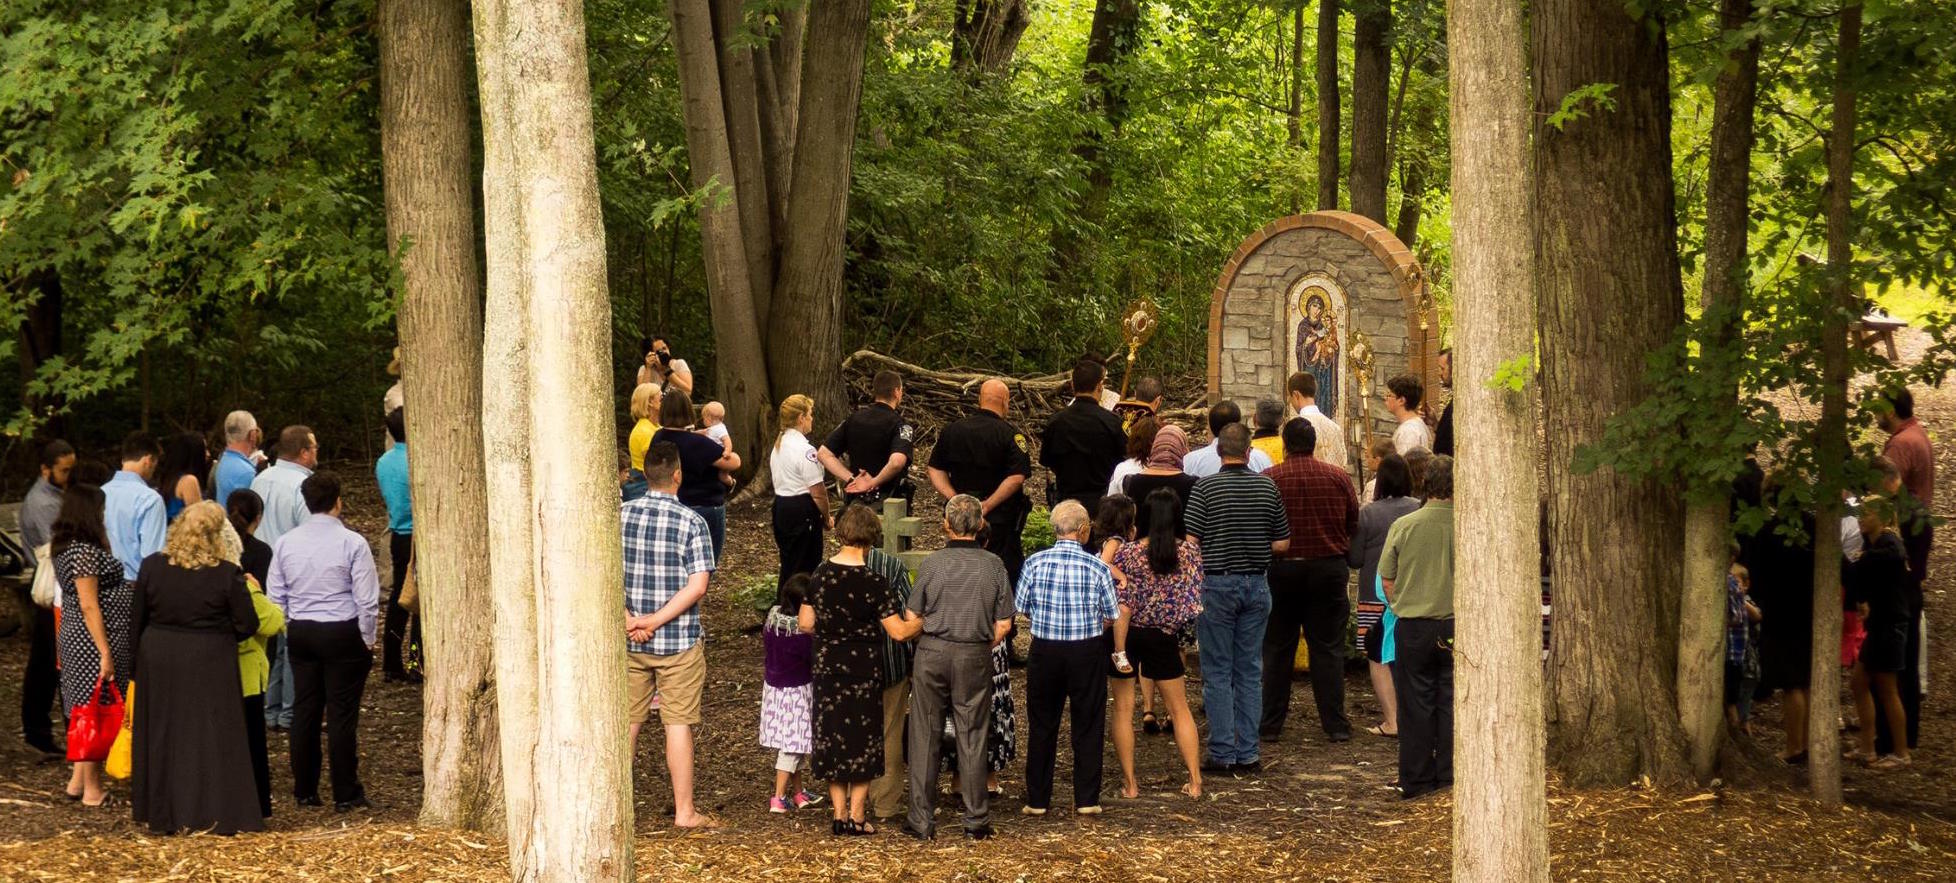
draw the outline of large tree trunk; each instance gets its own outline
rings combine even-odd
[[[1354,33],[1354,62],[1352,78],[1352,137],[1350,185],[1352,211],[1371,218],[1383,225],[1387,223],[1387,112],[1391,55],[1390,33],[1392,25],[1390,0],[1356,0]]]
[[[1715,83],[1705,222],[1705,261],[1701,302],[1707,333],[1699,365],[1718,385],[1708,408],[1727,408],[1737,403],[1736,344],[1748,283],[1747,245],[1749,182],[1759,55],[1758,40],[1752,39],[1735,48]],[[1713,776],[1723,732],[1723,683],[1727,570],[1731,497],[1728,486],[1698,490],[1709,497],[1688,505],[1686,516],[1678,669],[1678,709],[1690,752],[1693,774],[1702,782]],[[1728,39],[1742,32],[1751,20],[1753,0],[1720,0],[1721,31]]]
[[[630,767],[623,704],[583,702],[580,697],[624,695],[625,659],[621,634],[622,568],[617,509],[592,503],[616,494],[609,388],[610,321],[582,5],[571,0],[482,0],[475,5],[482,64],[491,265],[491,322],[485,357],[525,368],[517,378],[522,394],[495,390],[515,403],[524,432],[490,438],[498,453],[527,459],[524,506],[498,509],[498,522],[528,521],[527,531],[496,524],[494,539],[527,532],[527,545],[502,551],[493,564],[519,569],[534,582],[492,575],[499,589],[532,588],[533,596],[497,599],[499,675],[507,655],[525,682],[499,696],[505,726],[531,737],[528,745],[504,740],[506,769],[511,749],[529,753],[530,817],[524,850],[512,839],[512,874],[518,880],[632,880]],[[501,366],[484,380],[511,380]],[[504,623],[503,616],[526,614],[529,620]]]
[[[397,317],[402,350],[405,413],[414,447],[410,465],[426,676],[423,692],[423,825],[501,832],[503,818],[492,642],[483,640],[479,614],[491,606],[486,479],[483,455],[483,318],[481,274],[476,257],[473,163],[469,100],[469,13],[465,0],[382,0],[378,7],[382,153],[389,243],[400,263],[404,287]]]
[[[741,0],[710,0],[729,151],[733,167],[732,183],[739,216],[751,296],[754,303],[758,326],[765,329],[772,301],[777,226],[771,223],[771,202],[765,142],[760,119],[760,92],[757,84],[755,50],[746,44],[753,38],[742,34],[743,21]]]
[[[1839,807],[1843,801],[1838,733],[1840,668],[1834,657],[1842,632],[1840,525],[1843,508],[1839,491],[1845,487],[1850,450],[1846,420],[1849,374],[1846,342],[1850,323],[1859,310],[1858,277],[1853,268],[1852,178],[1857,124],[1856,91],[1853,83],[1860,41],[1863,7],[1858,3],[1841,9],[1831,125],[1826,141],[1828,172],[1825,200],[1829,288],[1823,300],[1821,325],[1822,407],[1817,443],[1819,489],[1814,548],[1813,649],[1808,727],[1811,788],[1823,807]]]
[[[951,54],[952,67],[956,70],[998,74],[1008,68],[1030,20],[1027,0],[958,0],[954,14]]]
[[[1286,129],[1287,163],[1301,156],[1303,148],[1302,122],[1304,71],[1304,36],[1305,16],[1304,7],[1301,3],[1293,9],[1293,27],[1289,58],[1288,102],[1286,112]],[[1289,187],[1290,209],[1292,214],[1302,213],[1302,186]]]
[[[868,0],[829,0],[810,8],[800,123],[778,288],[780,294],[768,322],[767,379],[781,395],[799,391],[813,396],[820,412],[837,418],[847,410],[840,369],[844,250],[854,139],[860,102],[870,5]]]
[[[1671,174],[1669,70],[1662,22],[1633,19],[1620,4],[1578,0],[1540,0],[1531,7],[1535,118],[1544,122],[1573,90],[1596,83],[1614,84],[1612,109],[1586,102],[1587,115],[1559,129],[1539,124],[1535,138],[1537,247],[1555,606],[1550,682],[1550,753],[1575,785],[1627,784],[1646,774],[1660,782],[1681,782],[1690,772],[1675,705],[1682,512],[1676,489],[1602,470],[1578,475],[1568,469],[1579,446],[1601,443],[1607,421],[1645,398],[1646,355],[1666,345],[1683,316]]]
[[[1316,78],[1318,117],[1318,210],[1336,210],[1339,206],[1339,190],[1340,100],[1338,72],[1340,0],[1318,0],[1315,71]]]
[[[727,410],[726,424],[750,466],[762,444],[771,402],[752,280],[746,254],[739,200],[707,199],[700,206],[701,235],[716,353],[716,389]],[[698,189],[715,180],[724,184],[735,179],[710,7],[707,0],[673,0],[670,4],[692,183]]]
[[[1457,413],[1463,443],[1457,462],[1456,642],[1462,662],[1456,666],[1453,875],[1456,880],[1546,881],[1548,877],[1542,677],[1540,657],[1537,442],[1531,382],[1523,392],[1488,382],[1503,365],[1532,355],[1536,343],[1528,147],[1530,118],[1527,84],[1513,73],[1525,67],[1526,24],[1521,7],[1506,0],[1456,0],[1448,6],[1448,34],[1455,53],[1451,68],[1454,256],[1456,309]]]

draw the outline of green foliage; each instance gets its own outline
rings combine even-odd
[[[1050,510],[1044,506],[1035,506],[1029,514],[1021,535],[1024,554],[1029,555],[1052,547],[1056,541],[1056,535],[1050,520]]]
[[[1591,111],[1585,108],[1585,101],[1599,111],[1607,112],[1615,110],[1615,101],[1609,95],[1617,86],[1611,83],[1592,83],[1574,89],[1563,97],[1557,110],[1547,118],[1546,125],[1561,131],[1568,123],[1589,117]]]
[[[1537,365],[1533,353],[1528,353],[1503,361],[1497,365],[1496,371],[1487,381],[1487,389],[1503,389],[1517,393],[1525,390],[1533,380],[1537,371]]]
[[[764,614],[774,605],[777,594],[777,575],[773,573],[756,573],[736,584],[730,594],[731,599],[737,607],[751,609]]]

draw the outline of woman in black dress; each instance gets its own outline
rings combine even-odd
[[[1742,561],[1751,571],[1754,601],[1760,609],[1762,685],[1765,689],[1783,691],[1782,715],[1787,745],[1780,758],[1793,766],[1808,762],[1807,712],[1812,660],[1814,568],[1812,539],[1816,525],[1811,514],[1798,515],[1799,539],[1790,539],[1779,531],[1785,526],[1777,515],[1742,545]],[[1776,497],[1769,479],[1766,500]]]
[[[76,482],[64,493],[60,511],[50,530],[50,540],[61,597],[61,622],[58,638],[62,698],[66,715],[94,700],[99,683],[102,701],[110,700],[110,684],[125,697],[135,664],[132,622],[132,595],[120,562],[112,556],[104,518],[104,495],[98,486]],[[108,802],[99,762],[77,762],[66,789],[67,797],[92,807]]]
[[[239,567],[225,561],[222,533],[226,523],[224,509],[209,501],[191,504],[170,528],[164,550],[144,559],[135,585],[139,647],[137,666],[144,693],[136,708],[132,760],[132,801],[135,818],[161,834],[190,830],[227,834],[264,829],[247,738],[238,662],[238,642],[256,632],[259,621]]]
[[[874,834],[877,829],[865,819],[868,784],[883,773],[885,749],[882,736],[883,634],[903,642],[921,632],[922,620],[904,610],[887,580],[866,565],[866,553],[881,537],[880,519],[869,507],[857,503],[846,509],[835,528],[842,549],[817,569],[799,615],[800,628],[815,635],[814,681],[815,717],[811,770],[814,776],[828,780],[833,809],[832,832],[836,836]]]

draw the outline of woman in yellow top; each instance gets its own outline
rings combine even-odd
[[[628,501],[643,496],[647,488],[644,473],[644,457],[659,427],[657,420],[662,397],[661,387],[655,383],[642,383],[635,388],[630,402],[630,414],[636,421],[628,440],[630,469],[622,484],[622,499]]]
[[[228,516],[223,539],[225,560],[244,569],[247,589],[259,622],[258,631],[238,642],[238,660],[245,713],[247,735],[260,811],[267,818],[271,813],[271,786],[263,707],[269,672],[268,641],[285,627],[283,612],[265,596],[262,581],[271,559],[271,549],[252,534],[263,514],[262,500],[247,487],[234,492],[227,502]]]

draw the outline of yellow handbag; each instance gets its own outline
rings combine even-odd
[[[132,773],[133,723],[135,716],[135,704],[136,684],[132,681],[127,695],[125,711],[121,727],[104,764],[105,773],[115,779],[128,779]]]

